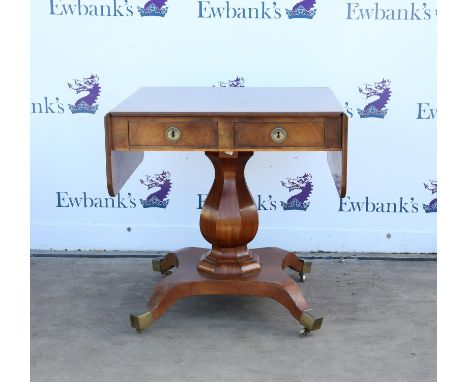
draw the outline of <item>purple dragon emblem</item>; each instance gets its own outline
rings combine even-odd
[[[160,208],[166,208],[169,202],[169,199],[166,199],[171,189],[172,184],[170,178],[171,173],[164,171],[160,174],[155,174],[154,176],[150,176],[146,175],[146,179],[140,179],[140,183],[146,185],[148,190],[156,187],[160,189],[159,190],[149,195],[146,200],[140,199],[141,204],[145,208],[155,207]]]
[[[285,10],[287,15],[289,19],[300,18],[312,19],[315,16],[316,12],[315,6],[316,0],[303,0],[295,5],[292,9],[292,10],[287,9]]]
[[[138,7],[139,12],[142,17],[147,16],[156,16],[163,17],[167,14],[168,7],[165,7],[167,0],[150,0],[143,6],[145,7]]]
[[[299,190],[300,192],[292,196],[286,202],[280,202],[284,210],[299,210],[306,211],[310,204],[311,203],[307,201],[313,189],[312,180],[311,174],[305,173],[304,175],[296,178],[287,178],[287,182],[281,182],[282,186],[288,188],[289,192],[296,190]]]
[[[384,109],[388,102],[392,93],[390,89],[390,80],[383,79],[382,81],[376,82],[372,85],[366,84],[365,89],[359,88],[359,92],[365,95],[366,99],[372,97],[378,97],[378,98],[364,107],[364,110],[357,108],[358,112],[361,118],[368,118],[370,117],[383,119],[387,113],[388,109]]]
[[[423,207],[426,213],[430,213],[437,212],[437,198],[434,198],[428,205],[424,204],[423,203]],[[425,183],[424,184],[425,189],[431,191],[431,195],[437,193],[437,181],[433,180],[429,180],[430,184],[429,185]]]
[[[227,82],[218,81],[219,87],[244,87],[244,83],[245,81],[243,77],[241,77],[237,76],[234,80],[230,80]],[[213,87],[216,87],[216,85],[213,85]]]
[[[87,95],[77,100],[74,105],[69,104],[69,107],[72,114],[79,113],[86,113],[95,114],[98,108],[98,104],[95,103],[100,94],[101,88],[99,84],[99,76],[91,74],[89,78],[84,78],[81,80],[74,79],[74,84],[68,83],[69,88],[75,90],[77,94],[84,92],[88,92]]]

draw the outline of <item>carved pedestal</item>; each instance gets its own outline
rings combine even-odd
[[[302,281],[306,272],[310,271],[310,264],[301,260],[293,253],[277,248],[248,249],[247,245],[256,235],[258,228],[258,212],[245,181],[244,174],[245,165],[254,152],[239,152],[231,156],[223,156],[214,152],[206,152],[215,169],[215,179],[202,210],[200,220],[200,228],[204,237],[212,246],[211,250],[202,248],[186,248],[169,254],[161,259],[156,259],[153,263],[153,268],[166,276],[156,287],[148,303],[148,312],[141,315],[131,315],[131,325],[140,332],[165,313],[168,308],[179,299],[191,295],[205,295],[216,294],[260,296],[273,298],[287,308],[290,312],[304,327],[302,334],[321,328],[322,318],[313,316],[299,286],[282,270],[288,267],[298,271]]]
[[[259,271],[261,266],[258,261],[247,248],[247,244],[252,241],[258,231],[258,214],[256,206],[245,182],[244,171],[247,161],[253,156],[253,152],[242,152],[236,153],[236,157],[222,157],[217,153],[207,152],[206,154],[214,165],[215,171],[215,177],[214,182],[205,202],[200,218],[200,225],[201,233],[208,242],[212,244],[212,249],[202,260],[198,265],[198,269],[205,272],[233,276]]]

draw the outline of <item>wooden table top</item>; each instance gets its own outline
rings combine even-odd
[[[143,87],[109,112],[105,117],[106,139],[106,169],[109,194],[115,196],[141,162],[145,151],[194,151],[217,152],[222,156],[236,157],[239,152],[254,151],[327,151],[327,161],[339,195],[344,198],[346,191],[347,167],[347,117],[332,91],[325,87],[280,87],[248,87],[244,88],[228,87]]]
[[[112,115],[140,113],[159,114],[211,114],[282,114],[339,113],[344,112],[332,91],[325,87],[298,87],[294,88],[288,87],[247,87],[243,88],[233,87],[143,87],[110,111]]]

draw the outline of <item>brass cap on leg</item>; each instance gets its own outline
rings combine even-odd
[[[153,320],[151,312],[147,312],[140,315],[136,315],[130,314],[130,322],[132,327],[134,328],[140,333],[146,328],[150,326],[153,322]]]
[[[309,261],[303,261],[303,266],[301,272],[301,273],[305,274],[306,273],[310,273],[311,271],[311,262]]]
[[[312,314],[312,309],[308,309],[303,311],[300,319],[300,324],[302,325],[309,331],[317,330],[321,328],[323,320],[323,317],[314,317]]]
[[[161,272],[161,260],[164,258],[162,257],[158,257],[152,260],[152,265],[153,271],[157,272]]]

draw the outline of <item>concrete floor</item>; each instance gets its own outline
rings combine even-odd
[[[190,297],[175,304],[166,315],[140,335],[129,326],[129,312],[141,313],[160,275],[151,271],[151,259],[31,258],[31,380],[35,382],[140,381],[240,382],[261,381],[391,382],[436,381],[436,261],[332,260],[314,260],[312,272],[301,288],[314,309],[325,316],[323,328],[304,338],[297,336],[300,326],[282,306],[272,300],[260,298],[221,296]]]

